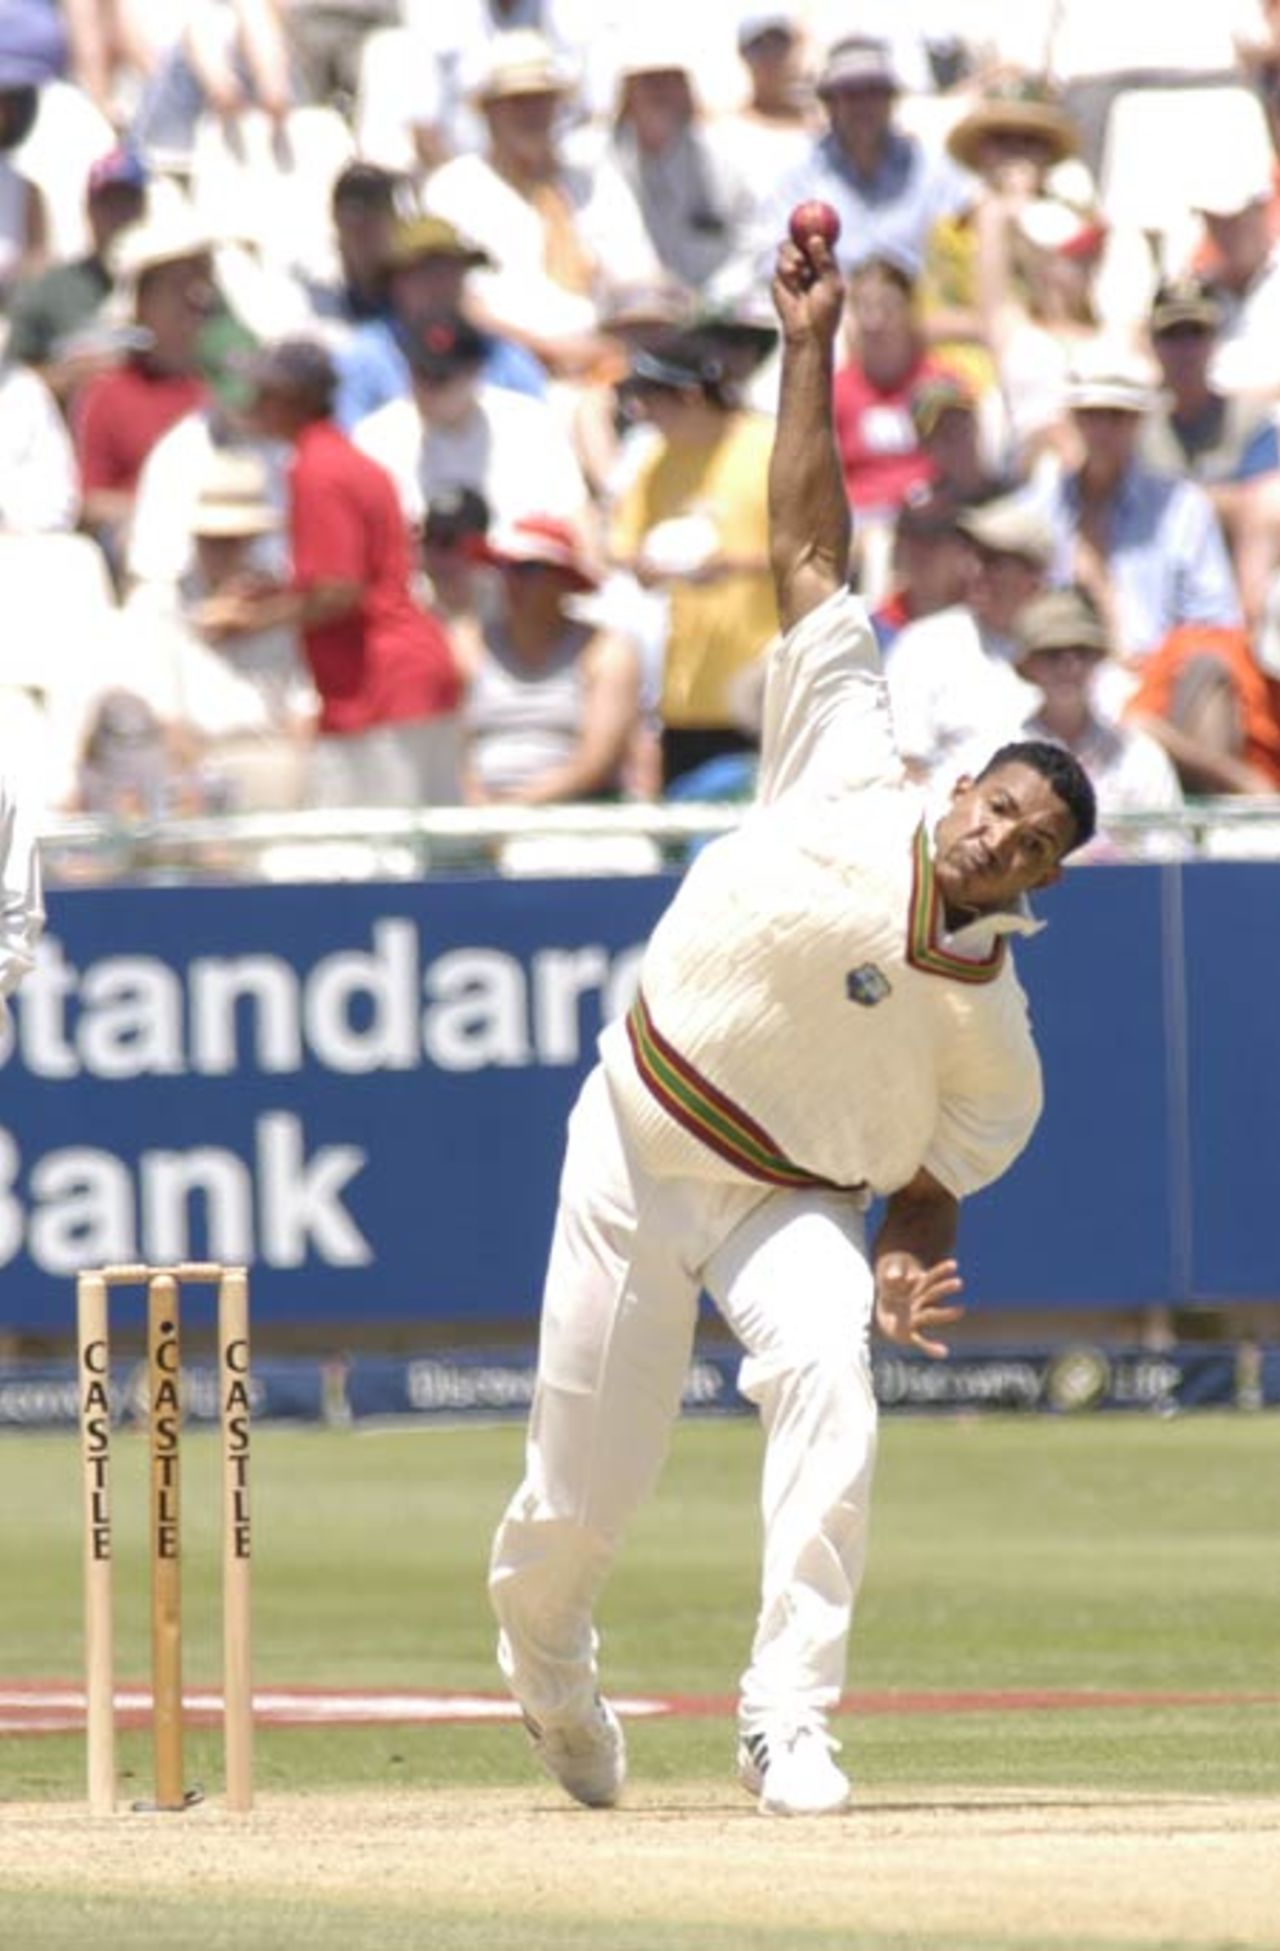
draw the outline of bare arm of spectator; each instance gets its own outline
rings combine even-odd
[[[1268,473],[1243,482],[1224,484],[1208,489],[1230,544],[1246,625],[1251,631],[1257,627],[1262,615],[1268,588],[1280,557],[1280,473]]]
[[[252,81],[256,102],[276,122],[283,120],[291,105],[288,49],[280,0],[236,0],[241,50]]]
[[[226,118],[241,112],[246,104],[245,89],[234,67],[225,31],[225,22],[217,7],[206,0],[199,0],[184,29],[183,46],[193,74],[210,109]]]
[[[24,253],[22,267],[24,276],[36,275],[46,267],[48,260],[49,240],[47,207],[43,193],[33,182],[26,186],[24,221]]]
[[[112,90],[117,43],[113,0],[63,0],[63,13],[69,42],[71,79],[110,120],[117,121],[119,117],[113,113]]]
[[[931,345],[960,342],[987,344],[986,326],[978,300],[978,275],[976,259],[976,204],[963,220],[948,217],[935,220],[926,242],[922,280],[923,304],[919,325],[926,342]],[[973,303],[963,304],[946,298],[948,245],[954,240],[961,222],[973,233],[975,255]]]
[[[116,95],[116,78],[119,71],[138,82],[145,81],[153,74],[163,49],[152,33],[154,18],[138,0],[62,0],[69,41],[71,79],[117,128],[128,119]]]
[[[192,70],[212,110],[225,117],[237,114],[254,99],[273,119],[280,120],[289,107],[288,58],[277,0],[234,0],[234,36],[228,39],[225,17],[220,9],[202,0],[191,16],[185,35],[186,51]],[[235,53],[241,54],[250,79],[252,94],[248,95],[236,67]]]
[[[1024,318],[1024,309],[1015,292],[1012,265],[1012,235],[1017,206],[1012,198],[992,194],[982,198],[975,210],[977,306],[982,334],[993,357],[999,362],[1007,348],[1011,335]]]
[[[262,584],[226,590],[202,609],[200,620],[201,633],[215,642],[277,627],[317,628],[343,619],[359,609],[364,595],[364,586],[356,581],[335,578],[309,583],[306,587]]]
[[[1173,762],[1185,789],[1198,794],[1246,795],[1275,794],[1274,782],[1230,749],[1237,737],[1234,707],[1224,692],[1220,701],[1213,701],[1201,715],[1202,721],[1189,731],[1162,718],[1130,712],[1125,722],[1145,732],[1163,748]],[[1221,723],[1215,722],[1219,702],[1223,713]]]

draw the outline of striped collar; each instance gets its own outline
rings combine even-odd
[[[1026,904],[978,916],[951,932],[946,929],[945,912],[936,878],[927,826],[922,820],[913,839],[913,874],[908,916],[906,960],[919,971],[956,980],[972,985],[988,983],[998,976],[1005,960],[1008,933],[1036,933],[1043,925],[1034,918]]]

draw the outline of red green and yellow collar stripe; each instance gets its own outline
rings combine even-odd
[[[999,973],[1005,958],[1006,944],[1002,938],[997,939],[988,955],[980,960],[970,960],[950,952],[941,945],[943,908],[934,870],[927,830],[923,822],[917,830],[913,845],[913,882],[908,920],[907,962],[924,973],[942,976],[970,984],[983,984],[992,981]]]
[[[829,1186],[834,1183],[810,1173],[788,1160],[768,1133],[689,1064],[655,1028],[642,995],[638,997],[627,1017],[627,1030],[638,1072],[646,1087],[673,1119],[714,1152],[753,1179],[784,1187]]]

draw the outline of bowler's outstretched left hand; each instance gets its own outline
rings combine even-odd
[[[877,1329],[888,1340],[900,1346],[912,1346],[934,1359],[947,1357],[949,1345],[936,1338],[936,1330],[962,1318],[965,1309],[951,1299],[963,1289],[956,1260],[947,1258],[927,1267],[900,1252],[888,1256],[877,1264],[874,1313]]]

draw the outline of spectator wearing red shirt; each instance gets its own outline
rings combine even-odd
[[[88,382],[73,403],[72,424],[83,493],[84,525],[99,538],[112,561],[118,561],[142,466],[153,446],[178,420],[206,403],[207,390],[200,371],[199,351],[201,332],[217,305],[209,239],[186,209],[169,208],[125,228],[114,243],[110,264],[121,293],[130,298],[139,344],[122,365]]]
[[[313,806],[414,806],[455,802],[458,797],[458,674],[447,636],[439,622],[417,605],[412,594],[409,540],[392,479],[348,441],[331,419],[337,374],[325,348],[305,339],[284,340],[254,358],[249,371],[258,431],[293,447],[288,477],[288,520],[293,579],[288,587],[253,585],[243,591],[244,611],[260,625],[284,622],[297,627],[321,702],[307,798]]]
[[[912,413],[912,397],[925,382],[942,377],[948,369],[927,351],[915,310],[915,273],[904,258],[879,254],[861,260],[849,277],[849,344],[847,360],[836,374],[834,384],[835,432],[850,504],[857,512],[890,520],[912,491],[932,479],[933,463],[921,445]]]

